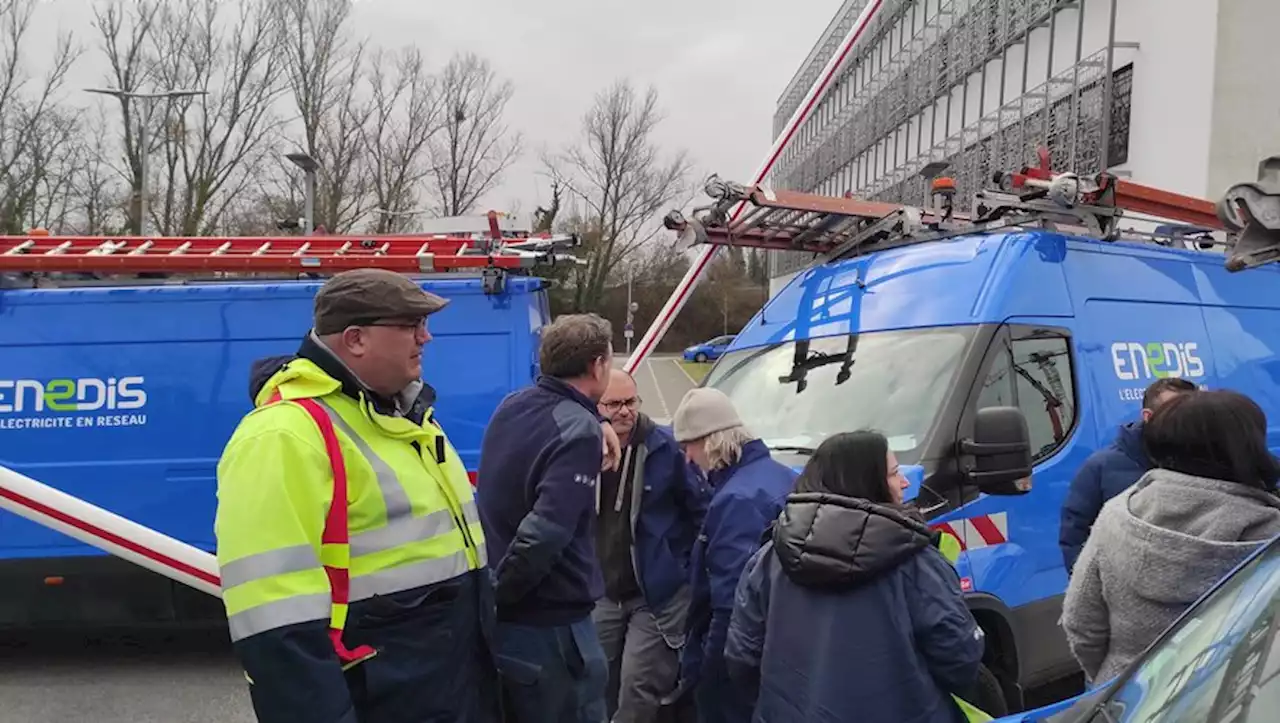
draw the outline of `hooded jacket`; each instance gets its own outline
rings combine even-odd
[[[1205,591],[1261,545],[1280,532],[1280,499],[1262,490],[1232,482],[1202,478],[1163,469],[1153,469],[1133,486],[1105,505],[1082,552],[1065,597],[1062,623],[1072,650],[1090,681],[1106,682],[1124,669]]]
[[[1061,511],[1059,542],[1066,570],[1070,573],[1096,519],[1104,504],[1134,484],[1151,466],[1142,444],[1143,423],[1139,421],[1122,425],[1113,443],[1090,456],[1081,467],[1072,481]]]
[[[935,535],[922,523],[896,508],[859,499],[816,493],[791,494],[767,544],[753,557],[738,587],[725,652],[729,671],[748,696],[756,695],[755,721],[774,723],[832,723],[855,720],[871,723],[961,723],[965,719],[950,695],[967,695],[976,682],[984,647],[984,635],[965,604],[956,572],[934,545]]]

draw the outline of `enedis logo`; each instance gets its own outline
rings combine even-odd
[[[1200,377],[1204,375],[1204,365],[1197,354],[1198,346],[1196,342],[1177,343],[1169,342],[1118,342],[1111,345],[1113,364],[1117,377],[1122,380],[1153,379],[1172,377]]]
[[[1146,385],[1157,379],[1173,377],[1195,379],[1205,376],[1204,363],[1198,355],[1198,342],[1115,342],[1110,347],[1115,374],[1120,380],[1145,382],[1144,386],[1121,388],[1120,397],[1126,401],[1141,401]]]
[[[45,381],[34,379],[0,380],[0,429],[9,429],[140,426],[146,423],[146,413],[118,414],[88,414],[95,412],[116,412],[142,409],[148,400],[142,376],[130,376],[118,378],[62,378]],[[31,413],[38,416],[18,416]]]

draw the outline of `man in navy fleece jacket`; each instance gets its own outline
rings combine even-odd
[[[591,615],[604,586],[594,547],[598,479],[604,462],[602,431],[597,403],[607,387],[612,366],[612,330],[608,322],[594,314],[563,316],[542,330],[540,361],[543,376],[533,386],[509,395],[499,406],[485,431],[477,484],[477,501],[495,581],[497,665],[502,676],[506,705],[521,723],[600,723],[606,719],[605,694],[607,667]]]

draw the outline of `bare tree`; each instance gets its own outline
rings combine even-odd
[[[483,196],[498,184],[504,172],[520,156],[522,141],[521,133],[511,134],[503,123],[506,106],[515,91],[510,81],[499,81],[488,62],[473,54],[455,55],[441,73],[440,86],[444,129],[431,142],[431,158],[436,208],[442,216],[452,216],[470,213]]]
[[[548,207],[538,206],[534,212],[534,226],[532,230],[535,233],[551,233],[554,229],[556,220],[561,208],[564,186],[561,181],[553,180],[551,184],[551,201]]]
[[[95,117],[84,124],[90,131],[81,135],[78,154],[79,162],[75,176],[74,190],[77,201],[77,215],[81,218],[77,228],[85,234],[118,233],[128,224],[128,193],[118,185],[119,174],[112,169],[108,160],[107,129],[110,125],[100,106]],[[117,211],[123,212],[124,224],[114,223]]]
[[[26,224],[46,220],[52,208],[40,209],[40,197],[43,192],[59,193],[65,186],[62,150],[74,137],[75,115],[58,108],[55,97],[63,86],[68,72],[82,51],[73,44],[70,34],[60,35],[53,49],[51,65],[39,82],[33,84],[24,63],[24,57],[30,50],[25,44],[37,0],[0,0],[0,227],[9,232],[20,232]]]
[[[404,49],[390,60],[382,50],[375,51],[370,60],[368,78],[373,97],[371,118],[364,134],[375,201],[380,212],[375,221],[375,233],[389,233],[397,228],[397,220],[417,204],[422,183],[430,174],[429,156],[431,139],[441,128],[439,97],[421,54],[417,49]]]
[[[583,137],[580,143],[564,151],[559,157],[546,159],[547,165],[586,205],[578,226],[587,250],[587,264],[576,268],[574,309],[589,310],[599,303],[611,273],[627,257],[655,237],[661,229],[660,214],[687,193],[690,162],[683,150],[664,160],[654,142],[653,133],[661,120],[656,89],[649,88],[642,98],[628,81],[620,81],[597,95],[593,106],[583,119]]]
[[[94,7],[94,26],[100,37],[100,46],[107,64],[106,76],[111,87],[125,93],[146,92],[153,85],[155,68],[147,47],[155,20],[162,6],[161,0],[111,0],[104,5]],[[142,119],[142,103],[123,95],[118,97],[122,118],[121,143],[123,147],[125,166],[117,171],[129,181],[132,192],[129,203],[129,215],[134,232],[140,233],[143,225],[139,203],[143,185],[142,151],[140,145],[140,123],[148,123],[149,153],[162,146],[164,138],[153,130],[152,119]]]
[[[280,49],[285,54],[288,83],[302,123],[302,149],[317,162],[316,221],[331,232],[345,232],[369,210],[372,201],[371,186],[367,172],[362,166],[365,162],[364,127],[372,112],[372,106],[358,97],[366,42],[348,43],[346,39],[351,31],[345,26],[350,13],[350,0],[271,0],[280,16]]]
[[[16,199],[25,217],[23,225],[30,228],[45,228],[57,234],[65,233],[74,221],[72,217],[75,204],[75,182],[84,151],[79,137],[82,129],[79,113],[55,107],[46,110],[38,120],[27,147],[24,177],[26,181]]]
[[[156,83],[162,88],[180,88],[206,91],[204,96],[177,99],[165,106],[162,115],[166,173],[163,203],[154,205],[157,223],[164,232],[191,235],[211,232],[233,201],[256,179],[269,148],[267,143],[278,122],[270,109],[283,88],[280,55],[275,52],[274,15],[269,11],[272,0],[249,0],[238,4],[238,14],[227,23],[221,12],[226,5],[219,0],[169,0],[159,13],[152,37]]]

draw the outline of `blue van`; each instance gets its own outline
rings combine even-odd
[[[168,283],[140,281],[119,284],[0,289],[0,464],[203,550],[214,551],[215,471],[222,449],[241,417],[251,409],[248,374],[254,359],[293,353],[311,325],[313,297],[322,282],[309,280]],[[540,329],[551,320],[546,285],[540,278],[511,275],[496,293],[481,276],[452,273],[417,279],[423,287],[452,301],[430,321],[433,338],[423,354],[424,378],[438,390],[437,416],[470,471],[477,469],[483,429],[503,396],[537,378]],[[11,513],[0,511],[0,625],[169,623],[193,620],[226,622],[220,601]]]
[[[1274,447],[1280,449],[1280,280],[1280,269],[1271,264],[1236,274],[1226,270],[1222,253],[1134,241],[1104,242],[1049,230],[1005,230],[900,244],[819,265],[801,272],[752,319],[703,382],[730,395],[745,423],[784,461],[798,468],[825,436],[869,426],[885,433],[913,483],[907,493],[936,527],[954,532],[965,547],[958,568],[971,607],[988,636],[980,706],[996,716],[1024,709],[1021,691],[1079,671],[1057,622],[1068,581],[1058,543],[1059,515],[1070,481],[1087,456],[1113,441],[1119,426],[1138,417],[1144,388],[1158,378],[1178,375],[1206,388],[1232,388],[1248,394],[1267,410]]]

